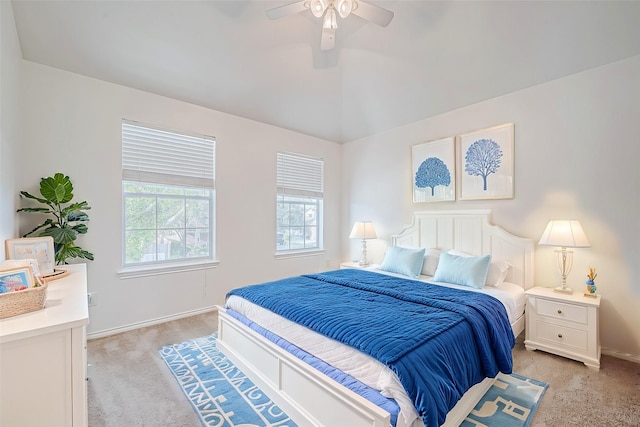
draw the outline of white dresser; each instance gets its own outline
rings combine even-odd
[[[599,369],[600,363],[601,348],[599,338],[599,316],[600,296],[588,297],[578,292],[569,295],[555,292],[550,288],[536,287],[526,291],[527,298],[526,317],[526,334],[525,345],[528,350],[541,350],[583,362],[587,367]]]
[[[86,371],[87,362],[86,351],[86,326],[89,322],[87,295],[86,264],[63,266],[70,271],[68,276],[49,282],[46,304],[44,309],[0,320],[0,427],[52,427],[63,426],[84,427],[88,425]]]

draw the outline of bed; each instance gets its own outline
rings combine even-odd
[[[253,302],[232,294],[225,307],[219,307],[219,348],[300,425],[331,426],[412,426],[423,425],[423,418],[408,414],[406,399],[420,407],[421,401],[403,394],[407,375],[393,367],[388,373],[384,363],[369,369],[368,354],[351,349],[347,359],[351,360],[343,370],[341,355],[329,354],[327,348],[342,346],[331,339],[316,335],[306,327],[287,320]],[[435,248],[457,255],[491,255],[491,260],[507,262],[510,266],[503,279],[506,288],[525,290],[533,285],[533,241],[512,235],[489,222],[490,210],[461,211],[415,212],[411,224],[392,237],[390,248]],[[344,281],[375,284],[369,280],[373,276],[385,277],[384,289],[406,285],[397,273],[366,271],[335,271],[293,280]],[[458,425],[492,383],[492,378],[488,377],[469,388],[463,387],[464,394],[446,416],[446,420],[436,423],[444,425]],[[516,337],[524,328],[524,304],[510,309],[504,303],[508,326]],[[392,402],[400,406],[399,414],[363,392],[360,386],[353,387],[350,382],[352,378],[370,389],[383,388],[385,397],[393,397]],[[383,386],[372,384],[367,375],[379,378],[395,377]],[[331,378],[327,370],[334,368],[334,361],[341,379]],[[311,366],[316,358],[330,367],[321,368]],[[414,280],[433,282],[433,277],[422,276]],[[399,392],[395,392],[399,376],[403,378]],[[378,313],[382,318],[392,310],[384,309]],[[302,340],[296,333],[311,333]],[[293,355],[291,345],[303,354]],[[480,290],[478,298],[490,299]],[[432,286],[449,290],[440,283]],[[501,292],[497,287],[489,292]]]

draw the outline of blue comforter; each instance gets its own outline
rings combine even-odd
[[[427,427],[437,426],[444,423],[447,413],[470,387],[486,378],[495,376],[498,372],[512,373],[512,348],[516,342],[504,306],[496,299],[485,294],[460,290],[354,269],[345,269],[318,274],[301,276],[232,290],[228,295],[237,295],[301,325],[355,348],[377,359],[395,372],[415,406]]]

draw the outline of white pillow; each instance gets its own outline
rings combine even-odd
[[[421,272],[423,275],[432,276],[434,275],[437,268],[441,251],[436,249],[430,248],[432,249],[425,249],[425,254]]]
[[[471,254],[454,249],[450,249],[447,253],[457,256],[465,256],[467,257],[472,256]]]
[[[484,285],[493,287],[498,286],[503,283],[512,265],[506,261],[502,261],[491,261],[489,265],[489,269],[487,275]],[[447,253],[458,256],[464,256],[468,257],[473,255],[454,249],[450,249]]]
[[[509,270],[513,266],[506,261],[492,261],[490,264],[485,283],[485,286],[490,286],[494,287],[499,285],[504,282]]]

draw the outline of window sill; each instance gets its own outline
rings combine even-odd
[[[284,259],[314,256],[323,254],[327,251],[323,249],[312,249],[314,250],[309,250],[287,251],[278,252],[274,255],[276,259]]]
[[[213,261],[202,261],[190,263],[171,264],[153,265],[148,265],[137,267],[132,267],[124,268],[117,273],[120,279],[127,279],[174,273],[215,268],[220,264],[218,260]]]

